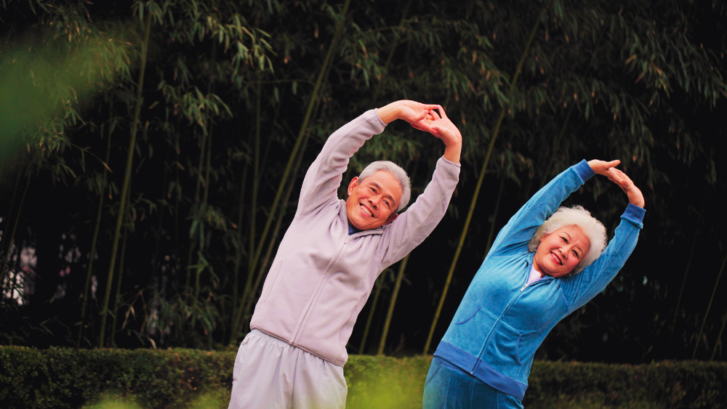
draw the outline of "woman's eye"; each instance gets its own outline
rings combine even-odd
[[[576,251],[573,251],[573,254],[576,255],[574,256],[578,258],[579,255],[578,254]]]
[[[562,241],[566,243],[567,243],[567,239],[565,237],[561,237]]]

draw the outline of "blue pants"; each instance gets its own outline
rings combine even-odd
[[[433,358],[426,380],[423,399],[423,409],[473,409],[477,408],[490,409],[509,409],[514,408],[523,409],[521,401],[512,396],[494,389],[485,383],[438,357]]]

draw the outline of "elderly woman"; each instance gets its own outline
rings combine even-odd
[[[619,161],[581,161],[560,174],[538,192],[514,215],[500,232],[490,251],[469,287],[444,337],[436,350],[426,381],[424,395],[424,408],[522,408],[522,402],[535,352],[552,328],[562,319],[585,304],[603,290],[619,271],[635,247],[645,211],[643,194],[624,173],[615,168]],[[559,207],[560,203],[595,174],[605,175],[627,194],[630,203],[621,217],[621,222],[607,248],[605,227],[580,206],[571,208]]]

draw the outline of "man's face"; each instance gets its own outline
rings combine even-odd
[[[575,267],[581,262],[588,252],[590,248],[590,242],[588,238],[577,225],[563,227],[550,233],[546,233],[542,237],[533,260],[533,267],[539,272],[556,278],[565,276],[574,270]]]
[[[389,172],[379,171],[361,181],[357,177],[353,178],[348,187],[348,198],[346,202],[347,215],[350,224],[358,230],[370,230],[392,222],[397,216],[397,211],[402,194],[402,188],[400,184]]]

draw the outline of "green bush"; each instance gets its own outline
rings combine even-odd
[[[227,407],[232,371],[236,352],[215,352],[179,349],[167,350],[81,350],[54,348],[42,351],[31,348],[0,346],[0,407],[37,409],[54,408],[122,408],[190,408]],[[665,362],[637,366],[551,362],[536,362],[533,366],[524,403],[527,408],[727,408],[727,363]],[[349,389],[347,408],[421,408],[423,386],[431,357],[395,358],[364,356],[351,356],[344,370]]]

